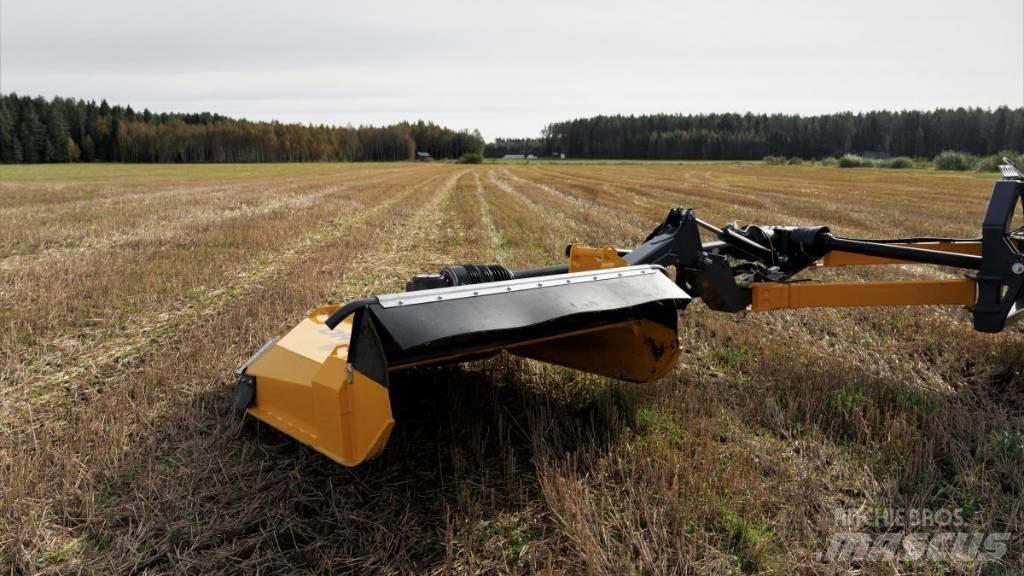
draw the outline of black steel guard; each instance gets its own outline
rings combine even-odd
[[[980,270],[974,277],[978,286],[978,299],[973,311],[975,329],[982,332],[999,332],[1007,325],[1020,319],[1024,306],[1024,258],[1019,248],[1021,242],[1013,236],[1015,231],[1010,229],[1013,215],[1024,191],[1024,181],[1015,178],[1001,180],[995,185],[982,227],[982,260]]]

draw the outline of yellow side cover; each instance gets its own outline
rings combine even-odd
[[[322,324],[336,307],[325,307],[314,311],[293,329],[280,339],[246,369],[246,373],[256,379],[256,395],[248,413],[308,445],[344,465],[353,466],[377,455],[384,447],[394,424],[387,388],[351,368],[347,362],[352,318],[347,319],[333,331]]]

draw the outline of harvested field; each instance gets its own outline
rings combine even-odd
[[[357,469],[340,466],[267,427],[230,418],[234,369],[266,340],[285,331],[315,305],[401,289],[409,276],[459,262],[499,262],[514,269],[556,263],[567,241],[630,246],[640,242],[672,206],[692,206],[714,223],[826,224],[843,236],[977,235],[992,181],[987,175],[716,163],[467,165],[396,163],[392,164],[0,166],[0,569],[14,573],[303,573],[336,572],[820,574],[1020,574],[1024,566],[1024,339],[1019,327],[994,336],[975,333],[965,310],[934,307],[789,311],[729,316],[693,304],[682,317],[682,360],[672,377],[636,386],[509,358],[422,373],[395,383],[392,391],[397,427],[382,457]],[[1007,554],[998,562],[884,560],[861,565],[820,559],[834,534],[853,531],[840,513],[859,512],[877,519],[895,510],[959,510],[958,532],[1011,532]],[[833,269],[820,278],[941,277],[950,273],[931,267]],[[872,523],[871,535],[894,529]]]

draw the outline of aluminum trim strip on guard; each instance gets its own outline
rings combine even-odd
[[[280,337],[276,337],[269,340],[251,356],[240,366],[235,371],[236,375],[241,375],[258,359],[276,343],[282,338]]]
[[[665,271],[662,266],[650,265],[638,265],[610,269],[579,272],[531,278],[515,279],[506,281],[441,288],[376,296],[379,304],[384,308],[422,304],[432,302],[447,301],[535,289],[594,282],[619,278],[661,273]]]
[[[1019,171],[1017,167],[1004,158],[1005,164],[1000,164],[999,169],[1003,178],[1015,180],[1024,180],[1024,175]]]

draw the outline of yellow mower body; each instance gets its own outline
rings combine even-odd
[[[387,373],[430,365],[450,364],[506,351],[523,357],[629,381],[644,382],[663,376],[674,368],[679,352],[675,323],[676,307],[672,305],[644,312],[642,306],[609,322],[602,318],[564,322],[564,315],[542,322],[514,328],[510,337],[494,337],[500,330],[491,324],[469,343],[427,342],[434,349],[426,356],[386,363],[386,372],[368,375],[349,361],[356,314],[349,315],[331,330],[326,321],[340,306],[324,306],[311,311],[296,327],[280,338],[269,343],[240,368],[236,407],[311,447],[343,465],[354,466],[380,454],[395,423],[391,410]],[[581,274],[567,274],[536,282],[551,292],[581,295],[584,301],[569,299],[567,309],[587,313],[594,303],[585,300],[593,295],[580,291]],[[608,280],[638,282],[676,289],[671,280],[655,270],[643,270],[631,276],[627,266],[624,279],[619,272],[601,272]],[[498,288],[498,293],[474,296],[499,300],[512,296],[534,296]],[[367,321],[375,333],[383,333],[388,326]],[[435,304],[437,296],[407,293],[432,300],[419,305]],[[364,344],[377,340],[374,335],[364,336]],[[439,315],[434,320],[443,323],[449,315]],[[592,286],[598,275],[586,278]]]
[[[348,363],[349,342],[351,337],[351,318],[332,331],[323,324],[336,307],[316,309],[288,333],[276,341],[246,367],[246,374],[256,380],[255,397],[247,410],[249,414],[345,465],[353,466],[377,455],[383,448],[394,424],[388,391],[385,386],[352,369]]]

